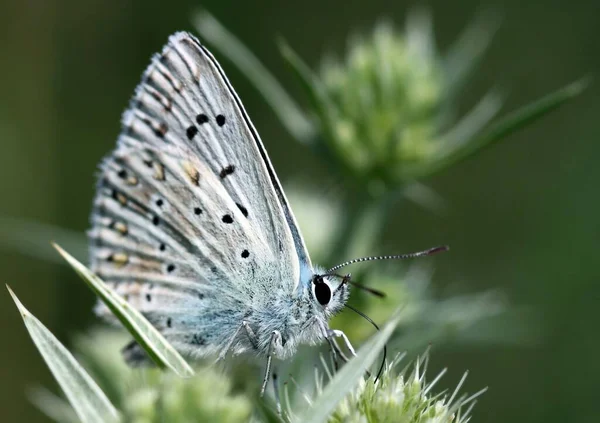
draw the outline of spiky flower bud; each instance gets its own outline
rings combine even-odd
[[[370,36],[352,38],[344,60],[324,59],[319,75],[311,82],[316,102],[316,117],[329,153],[346,171],[352,173],[356,180],[367,182],[368,188],[376,193],[386,191],[416,177],[432,172],[443,159],[453,153],[458,146],[470,140],[498,111],[500,103],[496,98],[489,97],[470,114],[457,123],[450,117],[454,112],[452,102],[458,83],[446,59],[436,51],[430,31],[430,23],[427,15],[421,14],[410,19],[405,33],[397,32],[390,23],[384,22],[377,25]]]
[[[360,423],[364,422],[395,423],[458,423],[467,421],[475,398],[482,394],[485,389],[469,397],[465,395],[459,396],[458,393],[466,377],[465,373],[452,395],[434,394],[432,388],[446,371],[442,371],[432,382],[426,382],[425,373],[428,361],[428,353],[421,359],[417,359],[414,364],[398,372],[397,368],[404,355],[398,356],[386,367],[378,380],[374,383],[373,376],[362,380],[351,393],[338,406],[329,420],[330,423]],[[409,367],[413,369],[408,374]]]

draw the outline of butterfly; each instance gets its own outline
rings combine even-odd
[[[287,359],[295,353],[299,344],[314,344],[326,339],[334,351],[343,356],[334,339],[341,338],[350,352],[355,352],[343,332],[329,328],[328,320],[343,308],[349,296],[350,275],[334,275],[335,270],[349,263],[373,259],[369,257],[351,261],[327,270],[313,265],[291,209],[260,138],[237,95],[215,58],[194,36],[181,31],[171,36],[160,54],[153,57],[122,119],[122,130],[115,150],[101,163],[89,234],[91,269],[143,314],[180,353],[193,358],[248,353],[267,358],[267,367],[261,390],[263,394],[269,375],[272,357]],[[145,356],[139,344],[133,343],[124,349],[126,359],[133,365]],[[114,319],[107,307],[100,303],[96,307],[97,314],[109,320]],[[432,254],[431,250],[407,256]]]

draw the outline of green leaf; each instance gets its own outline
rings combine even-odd
[[[78,423],[81,421],[71,406],[67,401],[51,392],[47,389],[43,387],[34,387],[36,388],[29,389],[27,394],[29,401],[51,420],[60,423]]]
[[[66,245],[67,249],[75,252],[75,257],[86,257],[88,248],[86,239],[84,234],[57,226],[37,221],[6,216],[0,216],[0,248],[17,252],[26,256],[63,265],[66,263],[57,256],[48,243],[50,239],[58,242],[62,245]]]
[[[448,152],[447,150],[436,159],[432,159],[427,165],[419,164],[412,166],[407,166],[400,171],[405,179],[415,179],[432,174],[469,157],[509,135],[529,125],[578,96],[586,89],[590,82],[590,78],[582,78],[536,101],[513,112],[493,125],[481,136],[466,142],[459,143],[453,151]]]
[[[262,95],[289,133],[301,142],[310,142],[314,137],[315,129],[303,112],[277,80],[249,49],[209,13],[201,9],[196,15],[194,20],[196,29],[203,39],[209,42],[241,70],[244,74]]]
[[[19,310],[28,331],[32,339],[79,418],[83,423],[94,422],[112,422],[119,421],[120,417],[119,413],[99,387],[75,359],[72,355],[40,321],[25,308],[7,284],[8,290]]]
[[[331,123],[336,121],[337,110],[330,98],[323,83],[293,49],[282,39],[279,39],[279,47],[282,55],[299,82],[308,95],[309,100],[314,110],[319,116],[321,127],[317,129],[325,144],[321,143],[314,143],[320,154],[323,154],[324,161],[327,162],[331,161],[340,165],[344,165],[338,161],[333,160],[333,151],[338,150],[337,155],[343,155],[343,152],[339,151],[340,147],[336,140],[335,130]],[[344,169],[340,170],[344,173]]]
[[[317,78],[309,67],[291,47],[281,38],[278,43],[282,56],[290,67],[298,81],[307,93],[314,110],[322,116],[322,121],[327,122],[332,120],[326,118],[330,113],[333,107],[331,102],[321,81]]]
[[[459,38],[451,45],[447,54],[444,60],[445,76],[450,91],[449,98],[454,101],[456,97],[476,68],[491,44],[494,36],[500,26],[502,18],[502,14],[497,10],[490,9],[482,11],[459,36]]]
[[[191,367],[165,339],[155,327],[150,323],[135,309],[120,296],[106,285],[102,280],[56,244],[53,245],[92,290],[107,306],[143,348],[154,362],[161,368],[169,368],[181,377],[191,377],[194,373]]]
[[[343,366],[340,371],[336,373],[312,407],[306,411],[299,421],[315,423],[322,422],[326,422],[339,403],[356,385],[379,355],[399,322],[400,313],[396,312],[394,316],[385,326],[385,327],[361,347],[356,356]]]

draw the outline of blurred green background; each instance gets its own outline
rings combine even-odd
[[[434,345],[432,371],[450,367],[444,386],[453,386],[464,370],[471,370],[467,388],[471,393],[486,385],[491,387],[474,410],[474,421],[597,422],[600,418],[596,400],[600,369],[597,307],[600,293],[594,257],[600,245],[600,202],[598,195],[600,137],[598,84],[593,84],[583,95],[556,112],[474,158],[424,181],[442,196],[447,207],[435,214],[407,201],[399,207],[384,241],[401,253],[447,242],[452,252],[437,257],[433,291],[440,296],[497,289],[515,306],[533,305],[543,323],[541,342],[531,345],[492,343],[476,346]],[[97,162],[113,148],[119,129],[119,119],[152,53],[158,51],[172,31],[193,29],[190,16],[198,5],[209,10],[265,63],[298,100],[306,100],[278,53],[274,38],[281,34],[310,65],[315,67],[324,53],[343,53],[349,32],[369,32],[378,18],[389,17],[401,28],[413,3],[378,1],[237,2],[233,1],[77,1],[3,0],[0,4],[0,52],[3,59],[0,68],[0,214],[53,224],[81,232],[87,229]],[[585,75],[595,75],[600,67],[599,1],[499,1],[491,5],[468,0],[451,1],[429,1],[437,43],[443,50],[479,12],[492,6],[504,16],[493,44],[464,92],[465,105],[471,104],[491,86],[499,84],[508,96],[504,111],[516,108]],[[83,332],[93,323],[93,295],[68,268],[3,249],[0,253],[0,281],[11,285],[27,307],[66,344],[74,333]],[[54,387],[51,376],[32,343],[7,292],[0,294],[3,346],[0,350],[0,390],[2,421],[47,421],[25,398],[27,387],[41,384]],[[235,66],[222,59],[222,63],[262,137],[282,181],[299,180],[314,187],[320,183],[311,170],[324,164],[315,161],[311,152],[291,139],[262,99]]]

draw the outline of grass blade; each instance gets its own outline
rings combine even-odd
[[[86,257],[88,250],[87,240],[84,234],[54,225],[37,221],[0,215],[0,248],[11,251],[15,251],[23,255],[46,261],[63,265],[66,263],[57,256],[48,243],[49,240],[54,240],[65,246],[70,251],[74,252],[75,257]]]
[[[396,313],[394,317],[373,337],[361,347],[356,356],[343,366],[339,372],[337,372],[313,405],[298,421],[315,423],[327,421],[339,402],[356,386],[358,381],[363,377],[366,371],[379,356],[384,346],[398,324],[400,313]]]
[[[325,162],[331,161],[336,162],[334,158],[335,154],[343,156],[347,153],[341,151],[339,143],[335,142],[336,138],[335,129],[332,123],[336,122],[337,111],[329,96],[323,83],[294,50],[281,38],[278,43],[281,54],[284,59],[301,86],[305,91],[311,104],[312,108],[319,117],[319,122],[317,130],[317,134],[324,143],[315,143],[313,144],[318,153],[322,155]],[[337,164],[343,166],[343,162],[337,161]]]
[[[31,403],[50,419],[58,423],[78,423],[81,421],[71,406],[67,401],[51,392],[47,389],[42,387],[36,387],[29,390],[27,395]]]
[[[456,97],[483,58],[484,54],[489,48],[494,37],[500,26],[503,15],[496,10],[485,10],[474,19],[465,30],[463,30],[458,39],[451,45],[447,54],[444,60],[444,67],[446,70],[447,83],[450,91],[449,96],[451,100],[456,100]]]
[[[293,49],[289,46],[285,40],[279,38],[278,42],[280,51],[282,56],[305,91],[314,110],[321,116],[323,121],[327,122],[331,119],[325,119],[329,114],[332,107],[324,86],[321,82],[308,66]]]
[[[191,377],[194,373],[190,366],[166,340],[154,326],[150,323],[135,309],[130,306],[125,300],[106,285],[102,280],[56,244],[53,245],[92,290],[106,305],[144,349],[159,368],[169,368],[181,377]]]
[[[81,421],[85,423],[100,422],[114,422],[119,421],[120,417],[119,413],[99,387],[75,359],[72,355],[41,322],[26,309],[7,284],[8,290],[18,308],[27,329],[37,348]]]
[[[482,136],[461,144],[451,152],[446,152],[437,159],[433,159],[427,166],[421,164],[413,166],[407,166],[400,171],[408,178],[417,178],[429,175],[467,158],[485,147],[489,146],[502,139],[508,135],[521,129],[570,101],[579,95],[586,89],[590,82],[589,78],[582,78],[515,111],[491,126]]]

